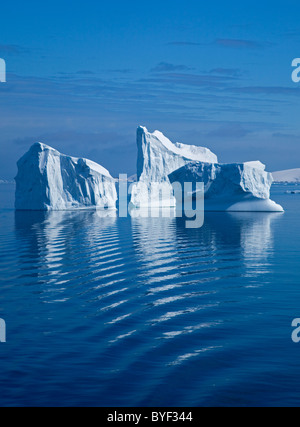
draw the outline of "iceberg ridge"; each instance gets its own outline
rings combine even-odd
[[[171,207],[177,205],[168,176],[172,172],[193,161],[199,161],[211,163],[217,163],[218,160],[216,155],[206,148],[178,143],[174,144],[159,131],[151,133],[144,127],[138,127],[137,132],[138,160],[137,163],[137,176],[138,182],[132,185],[131,196],[131,205],[137,208],[154,207]]]

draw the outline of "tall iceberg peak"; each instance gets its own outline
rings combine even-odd
[[[117,195],[115,181],[107,170],[93,161],[81,158],[76,158],[64,155],[51,147],[41,143],[36,143],[29,150],[18,162],[18,173],[16,177],[16,199],[15,206],[17,210],[67,210],[97,208],[116,208]]]
[[[174,144],[158,130],[151,134],[145,127],[138,127],[137,132],[138,160],[137,165],[137,174],[138,182],[133,184],[131,194],[131,204],[136,207],[161,206],[175,206],[176,201],[172,193],[172,188],[168,176],[172,172],[193,161],[198,161],[217,164],[218,160],[216,155],[206,148],[178,143]],[[162,199],[159,191],[163,191]]]

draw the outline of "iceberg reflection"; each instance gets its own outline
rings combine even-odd
[[[62,302],[66,301],[65,293],[67,285],[84,283],[86,279],[92,284],[98,264],[107,263],[102,259],[106,249],[111,250],[118,240],[115,225],[117,217],[116,211],[112,210],[94,211],[61,211],[57,212],[21,211],[15,211],[15,228],[16,236],[22,244],[22,249],[19,256],[19,265],[22,272],[27,271],[28,280],[41,286],[47,302]]]
[[[272,255],[274,243],[273,238],[273,223],[279,221],[283,214],[269,213],[206,213],[204,226],[199,229],[187,229],[185,218],[150,218],[142,217],[140,211],[135,211],[132,217],[132,227],[133,237],[136,242],[137,255],[143,266],[142,275],[148,284],[159,283],[162,290],[173,288],[185,283],[191,283],[187,279],[193,274],[198,273],[198,279],[201,283],[201,272],[204,281],[213,275],[214,279],[221,278],[223,273],[219,275],[218,272],[226,268],[234,274],[244,276],[250,273],[258,275],[268,269],[268,257]],[[241,264],[246,268],[246,273],[244,267],[241,272]],[[168,283],[173,278],[172,285]]]

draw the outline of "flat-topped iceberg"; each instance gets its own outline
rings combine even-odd
[[[299,183],[300,181],[300,170],[299,168],[297,169],[286,170],[274,172],[272,174],[275,182],[280,183]]]
[[[171,173],[169,177],[171,183],[180,183],[183,189],[185,183],[195,183],[199,182],[204,183],[204,190],[205,210],[212,211],[236,211],[247,212],[251,211],[262,212],[283,212],[283,208],[270,199],[270,189],[273,181],[272,174],[265,172],[265,166],[260,162],[252,162],[237,164],[211,164],[200,162],[192,162]],[[195,198],[197,193],[192,193],[190,197]]]
[[[144,127],[139,127],[137,131],[138,160],[137,165],[137,176],[138,182],[132,185],[131,194],[131,204],[135,207],[139,208],[152,207],[168,207],[177,205],[168,176],[172,172],[193,161],[197,161],[211,163],[218,163],[217,156],[211,152],[208,148],[186,145],[179,143],[174,144],[159,131],[151,133]]]
[[[17,210],[41,210],[45,211],[54,210],[68,210],[98,208],[116,208],[117,195],[115,181],[107,170],[98,164],[86,159],[72,157],[61,154],[56,150],[42,143],[36,143],[30,149],[18,162],[18,173],[16,179],[16,197],[15,206]]]

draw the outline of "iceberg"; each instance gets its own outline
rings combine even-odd
[[[62,154],[56,150],[42,143],[36,143],[29,150],[18,162],[18,173],[15,179],[16,183],[16,193],[15,206],[16,210],[39,210],[43,211],[60,210],[69,210],[99,208],[109,208],[116,209],[117,194],[115,181],[107,170],[101,166],[87,159],[70,157]]]
[[[157,207],[172,207],[176,205],[176,200],[174,196],[172,187],[168,177],[171,173],[180,168],[193,161],[197,161],[211,163],[218,163],[217,156],[207,148],[182,144],[178,143],[174,144],[159,131],[151,133],[144,127],[138,127],[137,132],[138,160],[137,163],[137,183],[133,183],[131,187],[131,206],[138,208]]]
[[[280,183],[300,183],[300,170],[299,168],[297,169],[293,169],[280,171],[274,172],[272,174],[275,182]]]
[[[204,183],[204,190],[205,210],[210,211],[251,212],[283,212],[283,208],[270,199],[270,189],[273,182],[272,174],[265,171],[265,166],[260,162],[250,162],[238,164],[211,164],[200,162],[192,162],[169,174],[170,183],[180,183],[183,189],[184,183],[195,183],[199,182]],[[189,195],[193,200],[196,196],[196,190]],[[180,200],[182,200],[182,194],[180,194]]]

